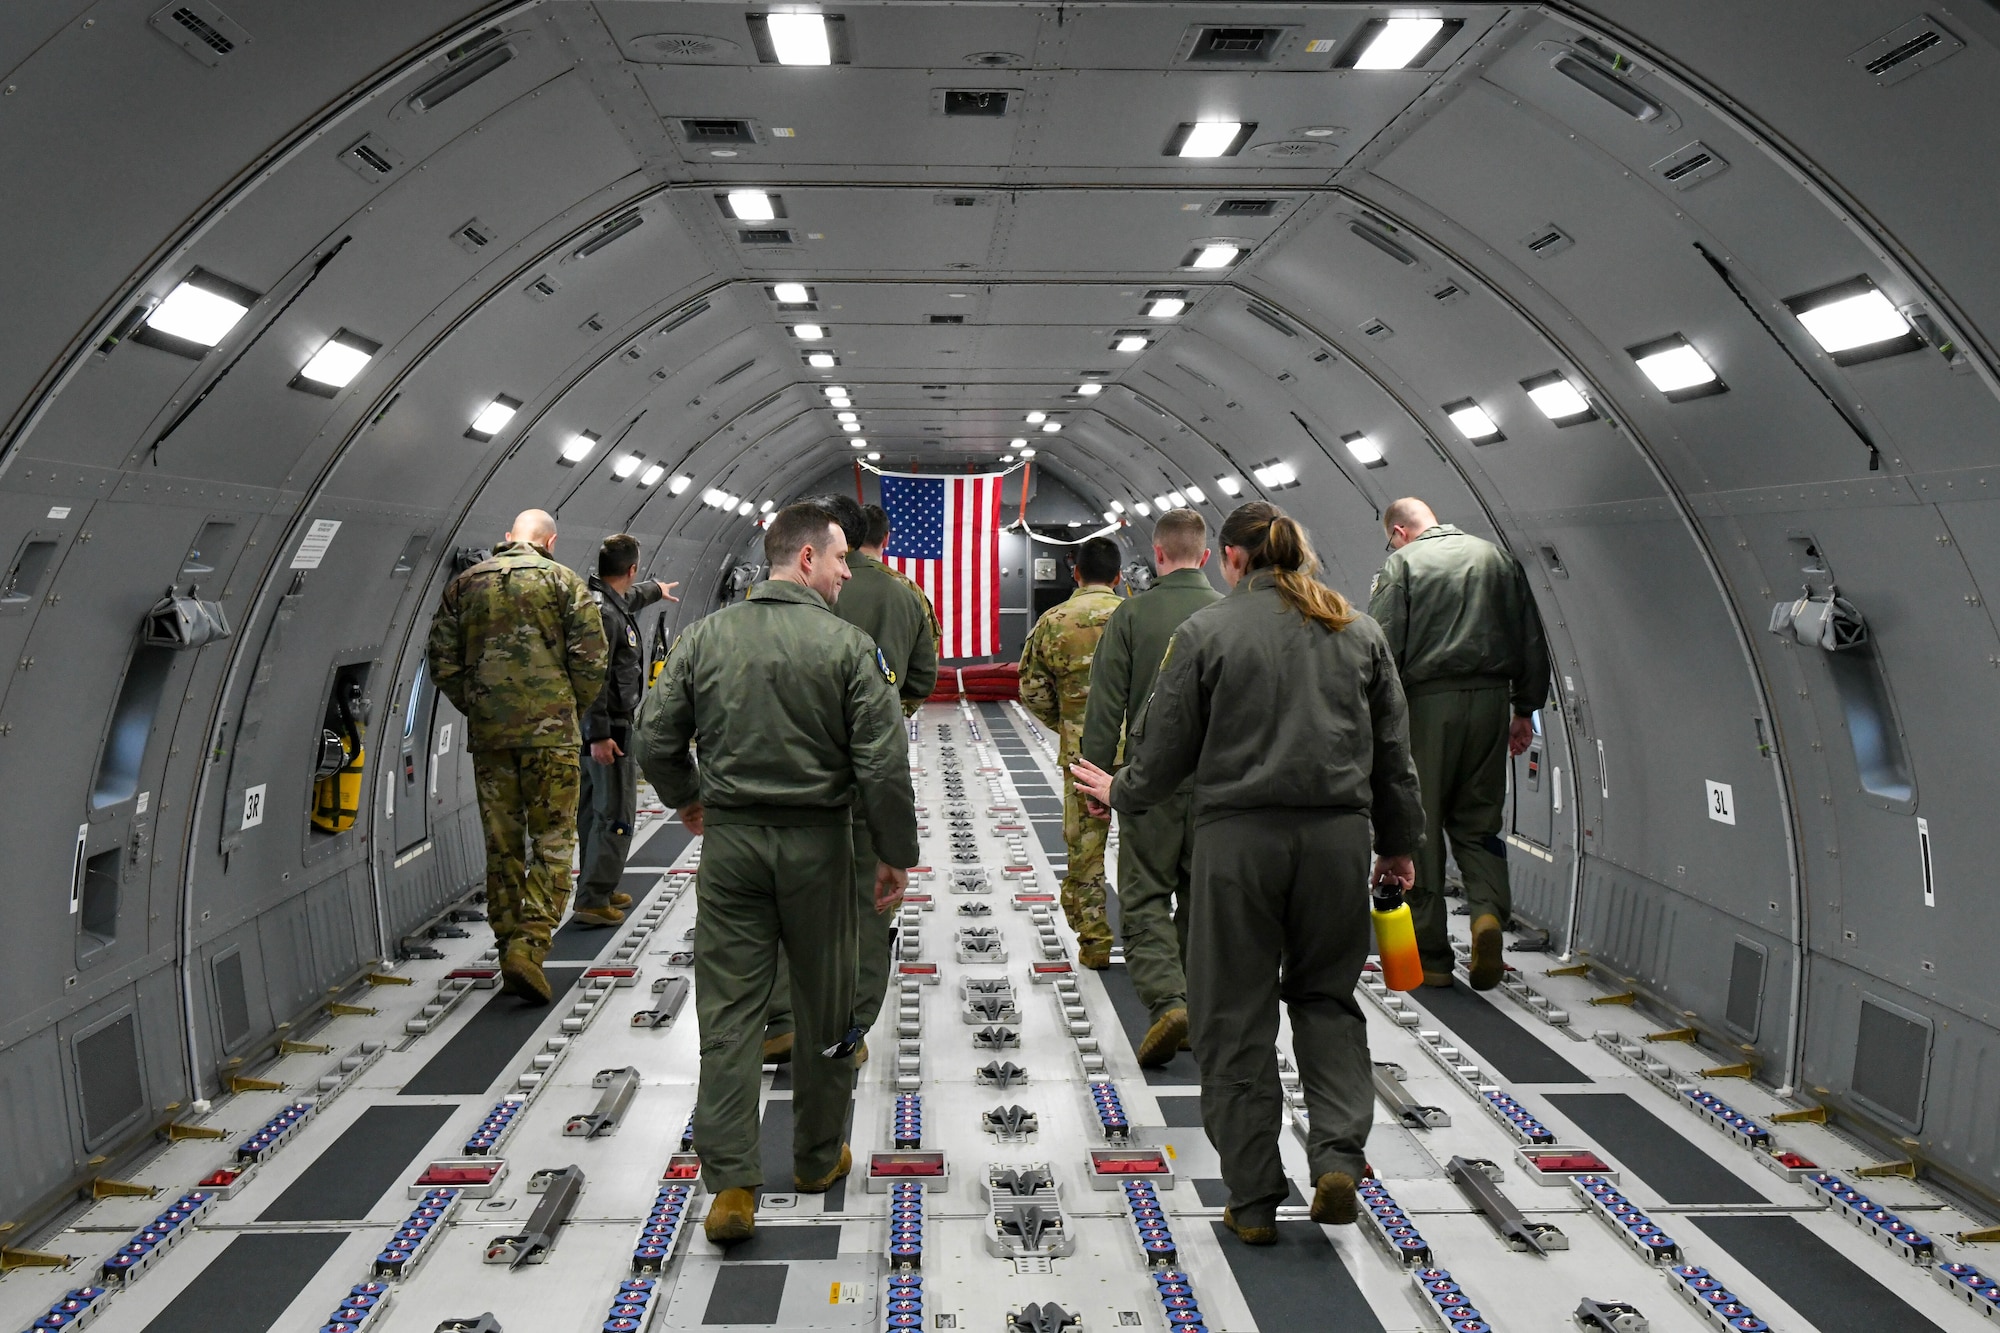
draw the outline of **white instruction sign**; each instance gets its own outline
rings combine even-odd
[[[322,519],[313,521],[290,566],[293,569],[315,569],[320,567],[325,554],[341,525],[339,520]]]
[[[1733,826],[1736,822],[1733,798],[1733,789],[1731,785],[1710,780],[1705,782],[1707,815],[1710,819]]]
[[[263,823],[267,784],[259,784],[246,789],[245,793],[239,830],[247,830]]]
[[[443,756],[451,752],[452,732],[453,728],[451,723],[445,723],[440,726],[438,732],[438,743],[436,752],[438,756]]]
[[[71,506],[52,506],[47,513],[48,520],[60,520],[67,519],[71,512]]]

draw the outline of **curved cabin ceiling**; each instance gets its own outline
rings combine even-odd
[[[1513,854],[1520,912],[1749,1057],[1765,1082],[1818,1096],[1955,1187],[2000,1194],[1989,1075],[2000,1041],[1990,969],[1995,632],[1988,591],[2000,591],[1993,209],[2000,17],[1986,7],[1658,5],[826,5],[826,65],[783,64],[817,39],[743,4],[656,3],[132,5],[19,5],[0,15],[0,223],[12,259],[0,325],[0,507],[10,566],[0,810],[19,894],[0,982],[0,1061],[45,1078],[74,1034],[125,1004],[139,1013],[146,1104],[207,1095],[232,1051],[250,1049],[467,885],[469,787],[433,789],[414,836],[393,808],[427,618],[457,549],[488,545],[523,506],[556,510],[571,561],[611,530],[639,534],[652,570],[683,581],[682,621],[707,612],[728,568],[754,558],[759,507],[848,482],[857,456],[889,469],[967,470],[1033,447],[1036,512],[1064,522],[1117,514],[1133,559],[1148,551],[1144,510],[1177,493],[1217,522],[1241,498],[1274,499],[1310,525],[1335,585],[1360,600],[1381,557],[1380,507],[1405,493],[1508,545],[1530,570],[1557,655],[1560,702],[1543,719],[1558,808]],[[329,679],[372,663],[371,807],[354,836],[315,841],[297,808]],[[119,1136],[46,1088],[48,1135],[13,1148],[0,1213],[25,1212]],[[234,636],[142,668],[133,630],[167,584],[222,600]],[[1770,631],[1775,604],[1835,590],[1867,619],[1870,646],[1848,657]],[[1866,1012],[1891,1013],[1924,1043],[1926,1082],[1913,1103],[1871,1089]],[[131,856],[113,932],[79,936],[61,888],[107,849]],[[242,1024],[219,1018],[215,964],[257,954]],[[244,826],[253,789],[278,813]]]

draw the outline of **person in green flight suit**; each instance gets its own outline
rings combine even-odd
[[[899,903],[919,853],[907,734],[886,658],[867,635],[831,611],[849,574],[845,536],[832,512],[808,502],[778,510],[764,536],[770,578],[681,634],[643,707],[633,740],[642,772],[704,845],[696,884],[695,995],[700,1033],[700,1077],[693,1130],[704,1182],[715,1196],[704,1225],[712,1243],[733,1243],[755,1234],[755,1191],[765,1177],[759,1150],[760,1039],[783,949],[798,1021],[794,1070],[794,1185],[802,1192],[825,1192],[852,1169],[852,1152],[844,1141],[861,1033],[853,1027],[856,925],[851,826],[857,816],[867,825],[876,856],[871,907],[887,913]]]
[[[548,1004],[553,994],[540,965],[568,900],[580,786],[581,715],[596,700],[606,678],[608,654],[602,619],[584,578],[554,560],[555,519],[542,510],[522,512],[494,554],[450,580],[429,629],[428,666],[441,693],[466,717],[487,856],[486,905],[500,955],[502,990],[535,1004]]]
[[[1492,989],[1504,974],[1502,931],[1512,914],[1505,845],[1498,836],[1503,825],[1508,757],[1525,752],[1532,740],[1532,715],[1546,703],[1552,673],[1544,632],[1527,579],[1518,561],[1495,545],[1440,521],[1426,503],[1413,497],[1395,500],[1382,516],[1391,554],[1373,582],[1369,609],[1391,645],[1409,702],[1411,742],[1421,780],[1427,829],[1410,904],[1427,986],[1450,987],[1455,964],[1443,895],[1446,840],[1462,874],[1472,923],[1469,979],[1474,989]]]
[[[879,505],[862,506],[845,496],[829,495],[815,501],[835,514],[851,544],[847,562],[852,576],[833,605],[835,613],[868,634],[880,649],[893,676],[905,717],[914,713],[935,688],[938,672],[938,632],[929,600],[914,583],[884,563],[882,554],[890,533],[887,514]],[[860,900],[855,1023],[864,1033],[871,1030],[881,1011],[889,981],[894,917],[873,910],[875,855],[866,824],[858,812],[853,825],[856,889]],[[762,1056],[767,1064],[789,1061],[795,1045],[789,987],[781,970],[766,1025]],[[865,1063],[867,1052],[864,1040],[857,1059]]]
[[[1184,963],[1192,849],[1191,778],[1170,798],[1143,812],[1120,815],[1117,892],[1125,966],[1152,1022],[1136,1053],[1142,1068],[1169,1063],[1188,1035]],[[1192,508],[1176,508],[1158,517],[1152,534],[1156,580],[1152,587],[1121,604],[1107,622],[1093,662],[1080,755],[1103,770],[1113,771],[1150,694],[1162,659],[1176,630],[1190,615],[1222,599],[1203,571],[1210,555],[1206,521]]]
[[[1043,615],[1028,634],[1020,663],[1020,698],[1030,713],[1059,734],[1059,763],[1063,772],[1064,820],[1067,866],[1060,893],[1066,918],[1078,937],[1080,964],[1098,971],[1108,966],[1111,937],[1107,916],[1104,856],[1110,820],[1089,815],[1076,792],[1070,768],[1079,755],[1095,653],[1111,614],[1124,602],[1115,589],[1120,579],[1120,549],[1109,537],[1095,537],[1078,547],[1073,573],[1079,588],[1066,600]]]

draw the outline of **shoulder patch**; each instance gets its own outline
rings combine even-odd
[[[897,684],[897,675],[888,664],[885,655],[879,647],[875,649],[875,657],[878,667],[886,682],[893,686]]]
[[[1370,591],[1372,596],[1379,592],[1382,582],[1382,574],[1378,571],[1371,579]]]

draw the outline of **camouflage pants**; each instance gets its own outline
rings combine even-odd
[[[1080,947],[1109,947],[1112,941],[1106,910],[1105,851],[1111,821],[1088,816],[1083,799],[1076,791],[1068,768],[1074,757],[1065,753],[1063,758],[1064,836],[1067,849],[1067,870],[1061,886],[1061,901],[1066,918],[1078,937]]]
[[[566,905],[570,886],[580,788],[579,751],[564,745],[474,752],[475,779],[487,854],[486,888],[488,917],[503,953],[516,939],[524,942],[538,963],[545,954]]]

